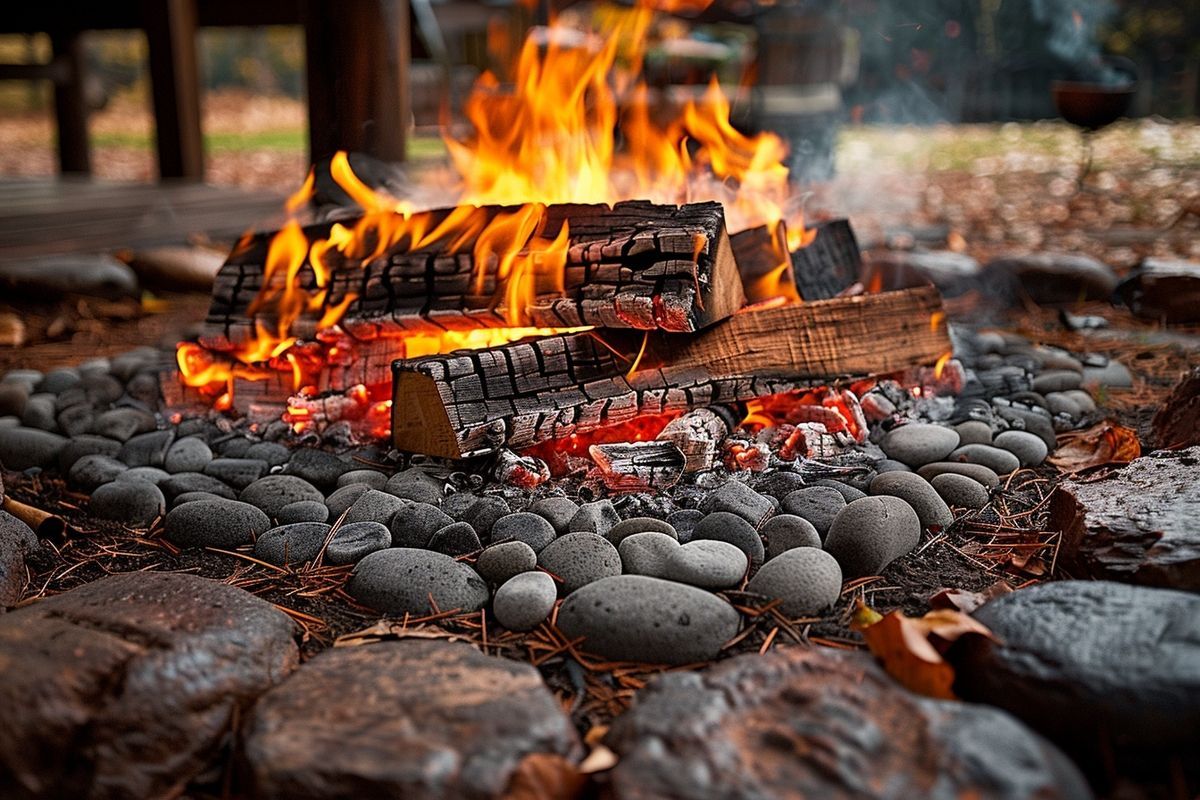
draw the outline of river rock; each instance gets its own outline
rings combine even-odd
[[[367,521],[341,525],[327,547],[324,558],[325,562],[332,565],[339,565],[356,563],[371,553],[390,547],[392,543],[392,536],[387,527],[377,522]]]
[[[981,483],[967,476],[950,473],[943,473],[933,477],[931,485],[941,498],[950,506],[975,510],[983,508],[989,501],[990,497],[988,491]]]
[[[329,514],[330,519],[336,520],[360,499],[371,488],[365,484],[352,484],[336,490],[328,496],[325,501]],[[412,501],[401,501],[410,503]]]
[[[418,468],[414,467],[397,473],[390,478],[385,485],[384,490],[401,498],[433,505],[440,505],[445,496],[444,481],[438,479]]]
[[[220,480],[237,490],[243,490],[263,477],[267,472],[269,468],[265,461],[246,458],[232,458],[222,457],[211,460],[203,469],[203,473]]]
[[[996,436],[994,443],[996,447],[1001,448],[1016,456],[1021,467],[1031,467],[1040,465],[1048,455],[1048,451],[1042,439],[1030,433],[1023,431],[1010,430],[1003,432]]]
[[[960,445],[977,444],[991,445],[993,438],[992,428],[985,422],[977,420],[969,420],[954,426],[953,430],[959,435]]]
[[[277,517],[279,524],[310,522],[323,523],[328,521],[329,515],[329,510],[324,504],[313,500],[305,500],[288,504],[281,509]]]
[[[145,466],[128,468],[116,476],[115,480],[119,481],[136,480],[140,480],[148,482],[160,487],[163,482],[169,479],[171,475],[165,471],[155,467],[148,467]]]
[[[68,439],[59,452],[57,462],[59,471],[65,475],[69,475],[71,467],[81,458],[86,455],[103,455],[115,458],[120,449],[120,443],[102,436],[84,434]]]
[[[370,489],[362,494],[350,507],[345,517],[345,522],[350,523],[370,521],[386,525],[390,523],[395,514],[411,503],[395,496],[381,491]]]
[[[271,521],[262,510],[252,505],[234,500],[221,499],[217,500],[200,500],[177,506],[168,513],[164,521],[165,534],[168,540],[181,547],[211,547],[230,549],[254,542],[256,537],[271,528]]]
[[[557,618],[558,628],[570,639],[583,637],[582,649],[611,661],[633,661],[677,665],[707,661],[716,657],[722,646],[737,633],[741,616],[734,607],[714,594],[692,586],[640,575],[618,575],[596,581],[568,595],[560,607]]]
[[[543,549],[538,555],[538,565],[562,581],[562,592],[567,595],[592,582],[622,573],[622,563],[617,548],[600,534],[589,532],[573,532],[557,538]]]
[[[920,539],[921,523],[914,509],[900,498],[888,496],[871,496],[849,503],[834,521],[824,543],[825,548],[838,562],[846,579],[879,574],[891,562],[916,547]]]
[[[759,531],[766,540],[766,559],[770,560],[788,550],[798,547],[821,547],[821,537],[811,522],[799,516],[788,514],[779,514],[767,521]]]
[[[487,655],[466,643],[408,639],[326,651],[304,665],[293,678],[258,701],[247,722],[243,749],[255,797],[264,800],[322,800],[335,797],[418,798],[502,798],[526,757],[568,769],[583,754],[574,727],[533,666]],[[353,713],[347,713],[347,698],[353,698]]]
[[[1020,463],[1018,458],[1010,452],[997,446],[979,445],[965,445],[955,450],[947,457],[947,461],[978,464],[987,467],[999,476],[1007,475],[1020,468]]]
[[[29,428],[54,432],[58,431],[54,399],[52,395],[33,395],[28,399],[21,417],[21,424]]]
[[[331,453],[314,448],[306,447],[293,450],[284,472],[299,477],[318,487],[334,489],[341,475],[351,470],[352,466]]]
[[[1089,800],[1092,792],[1067,757],[1005,713],[983,706],[921,698],[902,689],[868,654],[801,647],[735,657],[700,672],[673,672],[658,677],[637,695],[632,709],[619,717],[604,741],[619,757],[606,787],[612,800],[711,800],[715,798],[876,798],[883,800],[986,797],[995,800]]]
[[[612,528],[621,522],[620,516],[610,500],[606,499],[582,504],[568,525],[568,530],[573,533],[584,532],[594,533],[603,536],[607,536]]]
[[[175,496],[169,503],[172,509],[182,504],[199,500],[226,499],[212,493],[199,491],[193,492],[184,492]]]
[[[483,550],[476,561],[475,570],[491,584],[500,586],[516,575],[537,569],[537,553],[524,541],[510,540],[492,545]]]
[[[503,516],[494,523],[491,530],[491,540],[495,543],[518,541],[528,545],[536,554],[556,539],[556,532],[551,522],[540,515],[528,512],[520,512]]]
[[[836,488],[824,486],[814,486],[795,491],[787,495],[782,502],[782,509],[787,514],[797,516],[808,521],[822,538],[826,535],[833,520],[848,502]]]
[[[1083,377],[1079,372],[1071,370],[1047,370],[1037,375],[1033,380],[1032,389],[1043,395],[1053,392],[1061,392],[1081,388]]]
[[[354,469],[340,475],[337,483],[338,489],[354,485],[365,485],[372,489],[383,491],[389,476],[376,470],[368,469]]]
[[[25,562],[26,555],[37,548],[39,544],[36,535],[24,522],[5,511],[0,510],[0,610],[16,605],[22,598],[26,585],[27,576]],[[0,499],[3,499],[3,488],[0,484]]]
[[[60,454],[67,444],[68,440],[60,435],[42,430],[23,427],[0,428],[0,461],[8,470],[21,471],[35,467],[48,468],[56,463]]]
[[[486,604],[489,596],[486,583],[473,569],[447,555],[423,549],[393,547],[369,554],[358,562],[347,585],[347,591],[356,601],[389,615],[422,617],[435,612],[431,597],[437,611],[460,610],[464,612],[475,612]]]
[[[811,616],[833,606],[841,593],[842,577],[841,568],[834,557],[821,549],[810,547],[798,547],[789,550],[767,561],[746,586],[747,591],[781,601],[779,608],[789,618]]]
[[[984,268],[982,279],[992,292],[1008,297],[1015,297],[1018,291],[1038,303],[1047,305],[1074,304],[1082,300],[1110,300],[1119,280],[1110,266],[1089,256],[1064,253],[1031,253],[1033,254],[1004,256],[991,260]]]
[[[215,478],[201,473],[179,473],[172,476],[158,484],[166,497],[172,500],[181,494],[192,492],[205,492],[230,500],[236,499],[236,493],[227,485]]]
[[[136,435],[154,431],[156,427],[156,422],[153,415],[141,410],[133,408],[118,408],[102,413],[95,419],[93,429],[95,433],[124,443]]]
[[[887,456],[915,468],[934,462],[944,460],[960,443],[958,435],[953,429],[931,424],[912,423],[895,428],[889,432],[880,440],[879,445]]]
[[[209,446],[203,439],[194,436],[176,440],[168,449],[163,460],[163,468],[169,473],[192,472],[203,472],[205,468],[213,459],[213,453]]]
[[[453,520],[468,523],[481,539],[488,537],[497,521],[512,512],[508,504],[503,498],[494,496],[474,497],[461,508],[453,506],[447,511]]]
[[[567,497],[549,497],[536,501],[530,505],[528,511],[544,518],[552,525],[557,535],[568,533],[570,521],[579,510],[579,505]]]
[[[272,468],[287,464],[292,454],[289,448],[276,442],[257,442],[248,447],[242,457],[264,461]]]
[[[1048,412],[1036,409],[1014,405],[1005,405],[1004,398],[996,398],[992,400],[996,415],[1009,424],[1012,429],[1024,430],[1037,436],[1045,442],[1049,451],[1053,451],[1057,444],[1056,434],[1053,421]]]
[[[992,470],[984,465],[958,462],[936,462],[924,466],[919,469],[917,474],[929,481],[942,474],[955,474],[970,478],[986,488],[991,489],[996,488],[1000,482],[999,476]]]
[[[302,500],[324,501],[324,497],[316,487],[301,478],[291,475],[268,475],[248,485],[240,492],[239,499],[243,502],[256,506],[273,518],[277,516],[281,509],[288,504]]]
[[[812,486],[833,488],[841,494],[846,503],[849,503],[867,496],[864,490],[867,488],[868,482],[861,483],[862,489],[857,486],[853,486],[846,482],[829,479],[819,479],[810,482]]]
[[[692,539],[696,527],[705,515],[697,509],[681,509],[668,515],[667,522],[675,530],[680,543],[686,543]]]
[[[426,503],[413,502],[396,512],[388,526],[393,538],[393,546],[408,548],[426,548],[434,533],[456,521],[437,507]]]
[[[557,588],[553,578],[545,572],[535,571],[524,571],[506,580],[497,591],[493,600],[493,612],[500,624],[512,631],[531,631],[546,620],[552,611],[557,598]]]
[[[736,586],[745,574],[748,564],[747,556],[739,547],[724,541],[699,539],[694,540],[671,551],[667,556],[663,565],[663,578],[706,589],[719,590]]]
[[[707,495],[698,508],[707,514],[719,511],[737,514],[757,529],[775,510],[770,500],[738,480],[730,480]]]
[[[90,492],[103,485],[113,481],[122,473],[129,469],[125,464],[110,456],[100,455],[88,455],[79,459],[71,468],[68,474],[69,483],[85,491]]]
[[[149,482],[133,480],[134,481],[116,481],[102,485],[92,492],[89,507],[92,514],[99,518],[119,521],[137,527],[147,526],[166,512],[166,499],[157,486]]]
[[[480,551],[481,545],[479,536],[471,525],[465,522],[454,522],[434,532],[428,543],[428,549],[451,556],[461,556]]]
[[[255,543],[254,553],[256,558],[280,566],[311,562],[321,550],[331,528],[328,524],[305,522],[278,526],[270,529],[259,535]]]
[[[621,559],[624,573],[644,575],[655,577],[666,577],[666,563],[670,555],[682,545],[674,538],[657,530],[631,534],[623,538],[618,549]]]
[[[1129,370],[1120,362],[1111,358],[1103,367],[1085,367],[1081,383],[1091,388],[1100,387],[1115,389],[1128,389],[1133,387],[1133,377]]]
[[[945,529],[953,525],[954,517],[947,504],[926,479],[915,473],[888,473],[874,477],[870,486],[872,495],[886,495],[901,498],[910,505],[917,514],[923,528],[928,529],[936,528]]]
[[[668,522],[652,517],[633,517],[624,520],[612,527],[606,536],[613,544],[619,548],[620,544],[626,537],[640,533],[653,531],[665,534],[678,540],[678,535],[674,528]]]

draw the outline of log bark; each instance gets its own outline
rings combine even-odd
[[[563,204],[546,207],[542,237],[551,241],[567,224],[569,251],[561,286],[554,280],[541,280],[526,314],[532,326],[557,328],[587,326],[693,332],[731,315],[746,303],[719,203],[699,203],[676,207],[637,201],[612,206]],[[445,240],[414,252],[403,242],[366,264],[327,253],[325,259],[333,272],[321,308],[310,309],[292,327],[291,334],[310,339],[325,312],[352,297],[340,325],[356,339],[370,339],[422,331],[508,326],[497,285],[495,264],[486,265],[480,282],[473,256],[474,238],[469,237],[450,253]],[[264,263],[272,234],[259,234],[232,254],[216,277],[204,343],[217,349],[251,338],[257,321],[275,327],[271,312],[254,309],[254,302],[263,288]],[[315,294],[317,277],[307,258],[297,275],[301,287]],[[309,242],[329,237],[332,223],[304,228]],[[449,216],[450,209],[429,212],[432,227]],[[284,279],[281,269],[267,289],[281,290]],[[490,206],[483,210],[490,220],[507,209]],[[357,219],[340,223],[352,228]]]
[[[942,319],[940,295],[931,286],[900,291],[746,311],[695,335],[681,336],[656,331],[643,335],[619,331],[590,332],[525,340],[495,348],[398,361],[393,364],[393,441],[402,450],[452,458],[479,456],[505,446],[516,449],[628,421],[642,415],[678,412],[899,370],[933,362],[952,349]]]
[[[836,219],[814,225],[816,237],[809,245],[792,253],[792,265],[797,288],[802,300],[811,301],[833,298],[860,280],[863,262],[857,239],[847,219]]]

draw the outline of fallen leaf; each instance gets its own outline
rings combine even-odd
[[[962,589],[948,588],[941,589],[930,598],[929,602],[931,607],[935,609],[960,611],[965,614],[969,614],[988,602],[999,597],[1014,591],[1011,585],[1004,581],[999,581],[979,592],[973,592]]]
[[[20,347],[26,341],[26,328],[24,322],[17,315],[3,312],[0,316],[0,346]]]
[[[1065,433],[1058,437],[1058,447],[1047,461],[1066,473],[1072,473],[1093,467],[1109,464],[1125,464],[1141,456],[1141,447],[1135,431],[1110,420],[1106,420],[1084,430]]]
[[[941,699],[957,699],[952,690],[955,674],[953,667],[943,658],[943,653],[956,641],[964,636],[983,636],[995,641],[993,634],[983,625],[962,612],[950,610],[935,610],[919,618],[910,618],[897,611],[891,612],[872,624],[859,628],[870,650],[880,661],[886,671],[901,684],[915,693]]]
[[[412,639],[435,639],[451,641],[468,641],[466,638],[440,628],[429,626],[407,626],[402,622],[381,621],[361,630],[342,635],[335,640],[333,646],[337,648],[358,646],[372,644],[387,640]]]
[[[522,759],[510,779],[507,789],[503,795],[503,800],[570,800],[579,796],[589,780],[577,767],[561,756],[549,753],[532,753]]]

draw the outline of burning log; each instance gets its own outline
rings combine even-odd
[[[701,471],[712,467],[716,459],[717,447],[734,426],[734,421],[725,419],[717,410],[710,408],[698,408],[670,421],[657,437],[658,441],[669,442],[678,448],[684,457],[684,471],[689,473]]]
[[[588,332],[521,341],[490,349],[396,361],[393,366],[392,434],[398,449],[451,458],[462,458],[489,453],[505,446],[516,449],[653,414],[673,413],[833,383],[840,379],[896,372],[915,364],[932,363],[951,350],[938,293],[932,286],[746,311],[689,337],[653,332],[641,336],[618,331]]]
[[[685,472],[685,456],[675,444],[665,441],[646,441],[625,443],[609,443],[593,445],[589,448],[589,454],[600,469],[605,485],[615,490],[669,489],[677,483]]]
[[[859,280],[863,264],[862,256],[853,230],[847,219],[836,219],[814,225],[816,236],[810,244],[792,253],[792,264],[796,286],[801,297],[806,301],[828,299],[836,296]]]
[[[389,226],[416,225],[398,213],[307,227],[293,245],[291,269],[265,269],[280,234],[259,234],[233,253],[217,275],[203,343],[220,350],[254,338],[259,326],[277,331],[280,320],[259,298],[266,279],[268,292],[285,292],[291,271],[299,288],[320,301],[306,305],[287,329],[291,337],[311,338],[333,317],[354,339],[365,340],[424,332],[512,326],[511,294],[499,272],[499,253],[493,248],[486,264],[475,263],[476,248],[489,226],[515,211],[510,207],[465,208],[423,212],[422,229],[447,231],[414,249],[411,244],[417,233],[394,236],[396,243],[364,258],[350,258],[335,245],[354,226],[370,229],[353,237],[377,246]],[[556,241],[566,226],[564,264],[524,276],[529,302],[516,312],[524,325],[552,328],[591,326],[694,332],[732,314],[745,303],[720,203],[708,202],[675,207],[634,200],[610,206],[563,204],[543,207],[539,240]]]

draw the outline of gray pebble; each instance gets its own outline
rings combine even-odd
[[[434,533],[455,521],[437,507],[429,504],[416,502],[406,506],[396,512],[388,526],[392,534],[393,546],[407,548],[423,548],[427,547]]]
[[[171,476],[159,484],[160,488],[168,498],[174,498],[181,494],[189,492],[207,492],[229,500],[236,500],[236,493],[227,485],[215,478],[199,473],[181,473]]]
[[[786,514],[797,516],[809,521],[823,539],[837,514],[847,505],[847,501],[840,492],[831,487],[814,486],[798,490],[785,497],[782,504],[783,510]]]
[[[622,565],[618,551],[609,541],[599,534],[590,532],[575,532],[559,537],[538,554],[538,565],[562,580],[562,593],[568,594],[587,584],[603,578],[622,574]]]
[[[372,489],[383,491],[389,477],[380,471],[367,469],[356,469],[343,473],[338,479],[337,485],[339,489],[347,486],[363,484]]]
[[[991,444],[993,435],[991,427],[985,422],[978,420],[971,420],[955,425],[954,430],[958,433],[961,445],[976,444]]]
[[[704,518],[705,514],[697,509],[681,509],[670,514],[666,521],[675,530],[679,543],[685,543],[691,541],[695,527]]]
[[[207,546],[228,549],[255,542],[255,538],[271,527],[270,520],[263,511],[251,505],[233,500],[219,499],[215,500],[198,500],[174,507],[167,515],[164,522],[166,537],[175,544],[184,547],[194,546],[203,547]]]
[[[820,480],[811,481],[810,485],[814,487],[825,487],[832,488],[839,492],[847,503],[867,496],[863,490],[850,485],[844,482],[830,479],[818,479]]]
[[[875,470],[877,474],[883,474],[889,472],[912,472],[911,468],[901,462],[890,459],[883,459],[875,464]]]
[[[456,513],[452,511],[447,513],[455,520],[468,523],[481,539],[488,536],[497,521],[511,513],[511,509],[506,501],[502,497],[487,496],[477,497],[464,508]]]
[[[360,499],[371,488],[365,484],[352,484],[336,490],[326,498],[325,503],[329,512],[329,519],[336,520]]]
[[[984,507],[989,502],[989,492],[980,482],[966,476],[950,473],[943,473],[933,477],[931,484],[938,493],[950,506],[977,510]]]
[[[99,415],[94,422],[94,433],[122,442],[127,441],[135,435],[155,430],[156,424],[153,415],[137,409],[129,408],[117,408]]]
[[[1020,468],[1020,463],[1017,457],[1010,452],[997,446],[981,445],[967,445],[957,449],[950,454],[947,460],[984,465],[1000,476],[1007,475]]]
[[[189,437],[175,441],[166,452],[163,462],[163,468],[169,473],[192,472],[202,472],[213,458],[212,450],[204,440],[198,437]]]
[[[329,515],[328,509],[323,503],[312,500],[302,500],[283,506],[278,515],[278,522],[281,524],[302,523],[307,522],[324,523],[328,521]]]
[[[767,521],[760,530],[766,541],[766,557],[768,561],[788,550],[798,547],[821,547],[821,537],[811,522],[799,516],[788,514],[780,514]]]
[[[800,547],[788,550],[766,562],[746,587],[747,591],[781,601],[779,608],[786,617],[794,618],[814,615],[834,605],[840,596],[842,581],[842,572],[837,560],[830,554],[818,548]]]
[[[512,577],[498,589],[493,600],[493,612],[498,622],[509,630],[521,632],[532,630],[546,620],[552,611],[557,597],[555,581],[545,572],[527,571]]]
[[[718,655],[722,646],[738,632],[741,616],[733,606],[710,592],[691,586],[640,575],[619,575],[596,581],[571,594],[564,600],[557,617],[558,628],[570,639],[583,637],[582,650],[615,661],[631,661],[677,665],[710,661]]]
[[[487,603],[489,596],[486,583],[473,569],[446,555],[423,549],[392,547],[369,554],[358,562],[347,585],[347,592],[359,602],[384,613],[395,616],[424,616],[432,613],[456,610],[467,612],[477,611]]]
[[[528,512],[520,512],[503,516],[494,523],[491,530],[491,540],[496,543],[515,541],[523,542],[537,554],[556,538],[556,532],[551,523],[542,516]]]
[[[774,508],[768,499],[740,481],[731,480],[709,493],[700,504],[699,509],[707,514],[720,511],[737,514],[756,528],[773,513]]]
[[[30,393],[34,390],[44,377],[43,372],[33,369],[13,369],[5,373],[4,377],[0,382],[6,384],[17,384],[24,385]]]
[[[1056,434],[1052,419],[1047,412],[1017,406],[1005,405],[1001,402],[1003,398],[995,398],[993,403],[997,416],[1009,423],[1011,427],[1025,430],[1038,436],[1046,443],[1048,449],[1053,449],[1056,445]]]
[[[691,541],[708,540],[723,541],[734,545],[743,551],[749,562],[751,575],[763,563],[765,551],[761,537],[751,524],[741,517],[728,512],[715,512],[705,516],[696,526],[693,531]]]
[[[38,387],[38,391],[54,394],[58,394],[76,385],[82,379],[77,369],[66,367],[52,369],[46,373]]]
[[[460,556],[472,553],[480,550],[481,546],[480,538],[474,529],[467,522],[454,522],[435,532],[427,544],[428,549],[452,556]]]
[[[1083,414],[1083,410],[1075,400],[1065,393],[1054,392],[1047,395],[1046,399],[1050,412],[1056,415],[1064,415],[1074,421],[1080,419]]]
[[[244,458],[255,442],[243,436],[236,434],[231,434],[229,438],[220,441],[216,446],[218,451],[222,457],[231,458]]]
[[[879,443],[885,454],[914,468],[930,463],[942,460],[960,444],[958,434],[952,429],[936,425],[917,423],[911,423],[894,429],[885,435]]]
[[[745,574],[748,564],[747,556],[740,548],[725,541],[713,540],[695,540],[677,548],[668,555],[664,565],[665,578],[706,589],[717,590],[736,586]]]
[[[303,522],[277,526],[266,531],[257,538],[254,550],[255,557],[274,565],[302,564],[312,561],[320,552],[331,528],[327,524],[311,522]]]
[[[82,457],[72,466],[68,475],[68,483],[90,492],[103,485],[115,480],[119,474],[128,470],[128,466],[110,456],[92,454]]]
[[[243,457],[264,461],[271,467],[281,466],[289,462],[291,451],[286,447],[275,442],[259,442],[251,445],[246,449]]]
[[[392,542],[392,536],[387,527],[379,523],[370,521],[342,525],[337,531],[327,547],[324,560],[331,565],[340,565],[356,563],[371,553],[390,547]]]
[[[1087,391],[1080,389],[1061,393],[1066,397],[1076,403],[1084,414],[1095,412],[1097,408],[1094,400]]]
[[[674,528],[667,522],[651,517],[633,517],[622,521],[610,529],[606,536],[618,549],[622,541],[627,537],[634,534],[652,531],[662,533],[678,540],[678,535]]]
[[[159,381],[155,375],[144,372],[135,375],[131,378],[125,388],[126,393],[132,398],[152,408],[158,405],[161,398],[161,389]]]
[[[999,434],[995,440],[995,445],[1011,453],[1018,459],[1020,466],[1029,467],[1040,465],[1044,461],[1048,454],[1045,444],[1040,438],[1024,431],[1006,431]]]
[[[618,548],[624,573],[644,575],[655,577],[666,577],[666,562],[671,553],[681,546],[675,538],[664,533],[653,531],[635,533],[623,538]]]
[[[351,505],[345,517],[345,523],[372,521],[385,525],[389,524],[398,511],[410,504],[410,502],[381,491],[369,490],[360,495],[358,499]]]
[[[46,431],[22,427],[0,428],[0,461],[8,470],[21,471],[34,467],[48,468],[56,463],[68,440],[60,435]]]
[[[801,475],[790,471],[778,470],[765,475],[755,486],[756,490],[762,494],[782,500],[789,493],[805,487],[805,481]]]
[[[21,421],[24,426],[47,431],[57,431],[56,410],[54,399],[52,395],[33,395],[27,402],[21,416]]]
[[[1065,391],[1078,388],[1082,385],[1083,377],[1080,373],[1072,370],[1047,370],[1034,377],[1032,386],[1033,390],[1044,395],[1049,392]]]
[[[206,475],[216,478],[238,490],[244,489],[257,481],[267,473],[268,467],[266,462],[254,459],[244,458],[227,458],[223,457],[214,459],[207,464],[202,471]]]
[[[126,390],[122,383],[111,376],[106,374],[94,374],[83,377],[75,389],[83,392],[83,398],[90,404],[97,406],[106,406],[117,401],[125,394]],[[58,408],[62,408],[70,404],[60,404]]]
[[[927,480],[931,481],[939,474],[956,474],[965,476],[976,481],[986,488],[995,488],[1000,484],[999,476],[991,469],[982,465],[957,462],[937,462],[918,469],[918,474]]]
[[[257,507],[273,518],[277,517],[282,508],[291,503],[302,500],[324,501],[323,494],[312,485],[299,477],[287,475],[269,475],[252,483],[241,491],[238,499]]]
[[[92,493],[89,507],[92,514],[100,518],[120,521],[136,526],[147,526],[166,512],[166,502],[162,492],[153,484],[142,481],[115,481],[99,487]]]
[[[579,505],[567,497],[548,497],[534,502],[529,506],[528,511],[544,518],[551,524],[558,535],[568,533],[570,521],[579,510]]]
[[[74,463],[84,456],[94,454],[110,456],[115,458],[120,449],[120,443],[106,437],[84,434],[69,439],[60,451],[57,460],[59,471],[67,475]]]
[[[535,570],[537,566],[537,555],[531,547],[523,541],[512,540],[489,546],[480,553],[475,565],[476,571],[490,583],[499,586],[518,574]]]
[[[953,524],[954,518],[947,504],[926,479],[915,473],[890,473],[877,476],[871,483],[871,494],[876,495],[886,495],[900,498],[909,504],[917,514],[923,528],[928,529],[934,528],[947,529]]]
[[[572,518],[568,526],[570,532],[574,533],[583,532],[590,532],[604,536],[608,535],[612,528],[621,522],[620,516],[610,500],[605,499],[583,504]]]
[[[161,484],[170,478],[170,474],[163,470],[155,467],[142,466],[129,468],[116,476],[115,480],[119,481],[130,480],[143,480],[152,483],[161,488]]]
[[[418,468],[411,468],[394,474],[387,482],[384,490],[390,493],[402,498],[434,505],[439,505],[445,497],[444,482],[426,473]]]
[[[79,404],[62,409],[57,416],[57,428],[67,436],[78,436],[90,432],[94,424],[94,412],[88,404]]]
[[[314,448],[299,448],[292,452],[284,472],[301,478],[318,487],[335,488],[340,476],[353,468],[334,454]]]
[[[920,540],[921,524],[916,512],[902,499],[889,496],[871,496],[849,503],[836,518],[824,542],[825,549],[836,559],[846,579],[879,574],[894,560],[915,548]]]
[[[117,457],[130,467],[145,466],[163,467],[166,452],[173,442],[175,437],[175,431],[170,429],[152,431],[135,435],[124,442]]]
[[[208,492],[198,491],[194,492],[185,492],[177,495],[171,502],[171,508],[175,508],[186,503],[201,500],[223,499],[216,495]]]
[[[1105,367],[1085,367],[1081,383],[1074,386],[1069,386],[1065,389],[1078,389],[1082,385],[1122,389],[1133,387],[1133,377],[1129,370],[1120,362],[1114,359],[1110,359]]]

